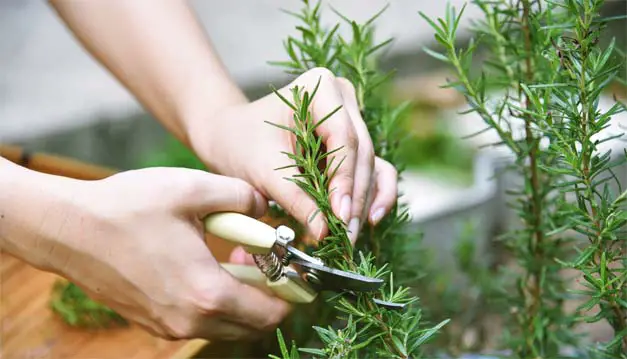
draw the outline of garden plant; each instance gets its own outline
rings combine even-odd
[[[482,117],[488,130],[497,132],[501,141],[493,146],[506,146],[515,158],[511,167],[525,181],[520,188],[511,189],[511,204],[517,211],[523,227],[508,232],[500,239],[517,261],[515,271],[501,271],[498,291],[491,293],[495,303],[502,303],[502,313],[508,320],[502,344],[512,358],[548,358],[571,357],[594,358],[627,358],[627,242],[625,227],[627,220],[627,194],[613,170],[626,161],[627,153],[617,155],[601,148],[607,141],[625,141],[621,133],[605,134],[613,119],[626,108],[615,96],[612,108],[602,110],[598,104],[611,84],[624,81],[620,77],[625,65],[624,53],[612,42],[602,47],[600,41],[607,23],[618,18],[600,18],[603,0],[531,1],[477,1],[473,3],[481,8],[484,16],[472,29],[474,37],[467,49],[458,48],[456,36],[463,9],[458,13],[451,6],[444,17],[433,20],[421,14],[435,31],[435,38],[442,48],[441,52],[426,50],[434,57],[449,65],[457,75],[446,86],[456,89],[466,97],[470,112]],[[604,321],[613,330],[613,337],[604,342],[591,343],[574,330],[579,324]],[[488,56],[482,60],[480,74],[472,70],[473,55],[480,46],[488,47]],[[575,311],[568,311],[564,303],[577,299],[581,304]],[[580,288],[572,288],[573,281],[567,276],[574,272]],[[500,88],[499,96],[492,96],[490,88]]]

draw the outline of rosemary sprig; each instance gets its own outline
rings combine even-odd
[[[302,173],[286,179],[296,184],[313,199],[318,208],[318,212],[314,213],[311,217],[323,213],[330,234],[323,241],[315,254],[322,259],[337,267],[347,262],[351,271],[355,271],[350,240],[349,241],[346,224],[333,213],[329,200],[331,191],[329,187],[330,182],[341,165],[342,159],[338,164],[333,163],[336,158],[331,155],[342,148],[338,148],[324,152],[322,138],[316,136],[316,129],[342,108],[337,108],[315,123],[310,112],[310,107],[318,89],[319,82],[311,93],[296,87],[292,89],[293,103],[274,89],[274,93],[293,111],[294,127],[288,127],[270,122],[265,122],[292,133],[297,141],[294,153],[283,152],[289,158],[294,161],[293,165],[277,168],[277,170],[295,167],[299,169]]]
[[[64,280],[55,281],[52,291],[52,295],[49,304],[51,310],[55,313],[68,325],[75,327],[95,329],[100,328],[124,327],[128,325],[127,320],[122,317],[117,313],[106,306],[89,298],[82,289],[75,284]]]

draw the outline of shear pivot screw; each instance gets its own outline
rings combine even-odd
[[[286,247],[289,243],[293,241],[295,237],[295,232],[291,229],[285,226],[279,226],[276,230],[276,240],[278,244],[284,247]]]

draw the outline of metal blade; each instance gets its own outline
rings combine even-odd
[[[312,274],[318,283],[312,283],[315,281],[307,280],[314,286],[318,286],[321,290],[340,291],[346,291],[369,292],[378,290],[384,283],[382,279],[367,277],[354,273],[342,271],[309,261],[300,259],[291,260],[291,262],[305,268],[305,270],[308,274]]]
[[[392,310],[404,310],[407,305],[407,303],[398,303],[390,302],[375,298],[373,298],[374,303],[387,309]],[[343,294],[353,301],[357,301],[358,297],[355,293],[351,292],[348,292]]]
[[[407,305],[406,303],[396,303],[385,301],[376,298],[372,300],[376,303],[376,304],[387,308],[387,309],[391,309],[400,310],[404,309]]]
[[[287,251],[287,255],[286,259],[289,261],[293,261],[293,258],[306,262],[315,263],[321,265],[325,264],[322,261],[307,254],[290,245],[285,245],[284,247]]]

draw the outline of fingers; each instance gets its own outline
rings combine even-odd
[[[288,303],[278,298],[267,295],[260,290],[251,286],[241,283],[234,279],[224,272],[224,276],[229,276],[228,293],[229,295],[224,298],[227,300],[222,303],[222,310],[225,318],[229,318],[231,322],[246,326],[258,331],[265,331],[272,330],[278,326],[283,319],[289,312],[291,308]]]
[[[178,206],[204,215],[211,213],[225,211],[230,211],[242,213],[257,218],[261,217],[267,211],[267,200],[249,184],[239,179],[212,174],[202,171],[190,170],[190,175],[180,182],[178,190],[181,197]]]
[[[328,160],[332,169],[341,164],[330,184],[332,208],[335,214],[347,224],[349,223],[352,207],[353,185],[357,160],[357,152],[359,144],[359,139],[334,75],[328,69],[318,68],[309,71],[300,77],[296,82],[305,83],[308,89],[313,90],[319,80],[319,87],[313,100],[313,106],[314,121],[319,121],[332,113],[334,114],[317,128],[317,134],[321,136],[328,151],[338,150]]]
[[[291,306],[286,301],[265,293],[256,287],[245,284],[237,279],[221,266],[209,261],[202,261],[191,265],[190,297],[193,303],[197,317],[194,321],[193,333],[202,330],[209,334],[212,329],[208,327],[212,321],[215,325],[216,320],[225,321],[252,331],[261,332],[275,329],[291,310]],[[174,323],[173,327],[184,333],[189,332],[187,325]],[[237,336],[244,333],[236,327],[231,327],[222,334],[227,334],[232,329]],[[208,326],[205,329],[199,326]],[[213,333],[217,331],[214,327]]]
[[[357,155],[352,194],[352,205],[350,217],[348,224],[349,238],[354,245],[364,220],[367,214],[368,202],[368,195],[373,176],[374,160],[374,150],[369,132],[359,110],[354,87],[349,81],[343,78],[339,78],[336,80],[343,98],[345,107],[354,126],[358,141]]]
[[[369,216],[369,220],[372,225],[376,225],[391,209],[397,199],[397,172],[394,166],[388,162],[378,157],[375,160],[376,190],[376,195],[373,200]]]

